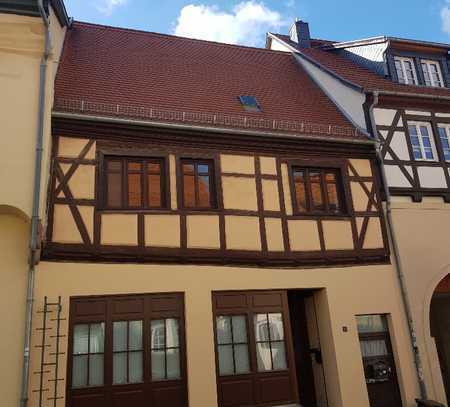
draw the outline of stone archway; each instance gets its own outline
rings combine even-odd
[[[433,294],[430,309],[430,324],[431,336],[434,337],[437,349],[443,381],[447,397],[447,400],[450,400],[450,274],[448,274],[440,281]]]

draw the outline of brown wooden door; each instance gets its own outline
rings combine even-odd
[[[135,295],[86,297],[72,298],[70,306],[67,391],[66,407],[101,407],[105,406],[122,407],[187,407],[187,393],[184,324],[184,303],[182,294],[153,294],[149,295]]]
[[[371,407],[398,407],[402,405],[400,393],[398,384],[394,358],[385,316],[381,315],[372,315],[368,316],[361,316],[358,322],[359,336],[361,350],[368,393]],[[373,322],[367,322],[369,318]]]
[[[214,325],[215,333],[217,382],[219,407],[257,407],[281,405],[298,402],[298,398],[289,315],[286,291],[250,291],[248,292],[226,292],[213,294]]]

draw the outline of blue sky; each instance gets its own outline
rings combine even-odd
[[[191,1],[179,0],[65,0],[69,15],[78,20],[145,30],[255,46],[264,46],[265,32],[270,31],[286,33],[289,26],[296,17],[309,22],[312,37],[337,40],[347,40],[380,35],[387,35],[441,42],[450,42],[450,0],[277,0],[240,0],[236,1],[212,0]]]

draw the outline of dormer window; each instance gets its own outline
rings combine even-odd
[[[421,63],[423,73],[426,86],[437,87],[443,87],[444,85],[442,74],[440,69],[439,62],[430,60],[422,60]]]
[[[398,80],[399,83],[406,84],[418,85],[418,81],[414,63],[413,59],[409,58],[401,57],[394,57],[395,64]]]

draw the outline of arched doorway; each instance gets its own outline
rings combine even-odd
[[[434,337],[437,349],[442,375],[442,377],[446,392],[447,400],[450,400],[450,273],[437,285],[432,298],[430,312],[431,335]]]

